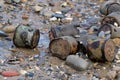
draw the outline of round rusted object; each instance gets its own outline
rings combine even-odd
[[[104,18],[103,19],[101,22],[103,24],[109,23],[110,24],[114,25],[116,23],[119,27],[120,25],[120,12],[114,12],[108,15]]]
[[[34,29],[29,26],[21,25],[17,27],[14,33],[13,42],[14,43],[16,47],[20,47],[31,48],[35,48],[38,44],[40,36],[39,30],[38,29]]]
[[[49,45],[49,49],[52,55],[56,56],[62,59],[66,59],[66,58],[70,53],[74,53],[73,54],[77,52],[78,48],[78,43],[73,37],[69,36],[62,36],[64,37],[57,38],[51,41]]]
[[[79,30],[78,30],[76,26],[75,28],[75,26],[71,24],[68,24],[66,25],[54,27],[51,28],[49,32],[49,36],[50,40],[52,40],[59,37],[64,36],[74,36],[79,34]]]
[[[120,34],[119,36],[120,32],[120,28],[115,26],[111,24],[103,24],[100,28],[98,32],[98,34],[102,31],[104,31],[106,33],[108,31],[110,31],[110,35],[111,37],[109,38],[120,38]]]
[[[88,50],[88,54],[87,52],[89,58],[94,61],[104,61],[102,62],[109,61],[113,61],[115,56],[115,48],[116,48],[114,43],[111,39],[105,40],[101,39],[103,40],[99,39],[98,40],[90,41],[88,43],[88,47],[87,45]]]
[[[107,15],[113,12],[120,11],[120,3],[113,1],[107,1],[103,3],[100,7],[100,13],[104,14],[102,15]]]

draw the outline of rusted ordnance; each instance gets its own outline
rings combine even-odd
[[[105,37],[107,37],[107,35],[110,35],[110,38],[120,38],[120,27],[115,26],[111,24],[103,24],[100,28],[98,32],[98,34],[102,31],[104,31]]]
[[[68,24],[64,25],[55,27],[52,27],[49,32],[49,36],[50,40],[52,40],[59,37],[66,36],[74,36],[79,34],[79,30],[77,28],[74,24]]]
[[[100,6],[100,13],[104,14],[102,15],[107,15],[113,12],[120,11],[120,3],[114,1],[114,0],[112,1],[107,1]]]
[[[88,53],[87,53],[89,58],[94,61],[103,61],[101,62],[109,61],[113,61],[115,56],[115,50],[116,48],[114,42],[110,39],[104,40],[106,39],[96,39],[98,40],[94,40],[88,41],[87,50],[88,48]]]
[[[38,29],[34,29],[29,26],[23,25],[19,25],[16,29],[14,33],[13,42],[14,43],[16,47],[30,48],[35,48],[38,44],[40,36],[39,30]]]
[[[114,12],[108,15],[104,18],[103,19],[101,23],[104,24],[108,23],[116,26],[120,26],[120,12]]]
[[[62,59],[66,59],[67,56],[72,53],[73,54],[77,52],[78,48],[78,43],[75,38],[74,38],[70,36],[63,36],[59,38],[57,38],[52,40],[49,45],[49,49],[52,54],[53,55],[58,57]]]

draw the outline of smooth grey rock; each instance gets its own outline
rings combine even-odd
[[[66,17],[62,14],[61,14],[56,13],[52,15],[54,17],[59,18],[63,18]]]
[[[90,64],[91,63],[82,58],[77,55],[69,55],[66,60],[66,64],[76,69],[77,70],[84,70],[88,69],[88,68]]]
[[[8,37],[8,34],[3,31],[0,31],[0,37]]]
[[[43,8],[45,9],[41,10],[39,14],[43,15],[47,17],[51,17],[54,13],[52,12],[50,8]]]
[[[102,31],[98,34],[98,37],[102,38],[105,37],[105,33],[106,32]]]

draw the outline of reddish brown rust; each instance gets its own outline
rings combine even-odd
[[[52,54],[53,55],[58,57],[62,59],[65,59],[70,53],[74,53],[73,54],[77,52],[78,48],[78,43],[73,37],[67,36],[62,36],[64,37],[57,38],[51,41],[49,45],[49,49]]]
[[[104,18],[103,19],[101,22],[103,24],[109,23],[110,24],[114,25],[115,23],[119,25],[117,26],[120,26],[120,12],[114,12],[108,15]]]
[[[88,41],[88,47],[87,45],[88,52],[89,53],[87,53],[89,58],[94,61],[104,61],[102,62],[109,61],[113,61],[115,56],[115,47],[116,49],[114,42],[110,39],[106,40],[102,39],[97,39],[99,40]]]
[[[74,36],[79,34],[79,30],[77,28],[74,24],[65,24],[67,25],[63,25],[58,27],[52,27],[49,32],[49,36],[50,40],[52,40],[59,37],[64,36]]]
[[[106,32],[109,31],[110,31],[110,35],[111,37],[109,38],[120,38],[119,32],[120,34],[120,28],[115,26],[111,24],[103,24],[100,28],[98,32],[98,34],[102,31]]]

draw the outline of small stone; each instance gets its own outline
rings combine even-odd
[[[37,6],[37,5],[33,7],[35,12],[38,12],[42,10],[44,8],[39,6]]]
[[[103,38],[105,38],[105,33],[106,32],[102,31],[98,34],[98,37]]]
[[[52,17],[51,19],[50,17],[50,21],[56,21],[58,19],[56,17]]]
[[[54,14],[51,10],[50,8],[44,8],[46,9],[42,9],[40,12],[40,14],[46,16],[46,17],[50,17]]]
[[[90,62],[87,61],[77,55],[69,55],[66,60],[66,64],[67,64],[76,69],[77,70],[84,70],[88,69],[89,65],[90,67]]]
[[[53,17],[60,18],[64,18],[64,16],[65,15],[56,13],[52,15]]]
[[[22,16],[22,20],[23,19],[27,20],[29,17],[29,15],[25,14]]]
[[[2,76],[7,77],[19,76],[19,73],[18,72],[10,71],[4,71],[0,74],[2,74]]]
[[[109,71],[106,76],[109,80],[114,80],[117,74],[116,71]]]
[[[10,26],[5,26],[3,29],[4,32],[9,33],[13,33],[15,30],[17,26],[13,25],[8,25]]]
[[[34,73],[33,72],[29,72],[24,75],[26,76],[33,77],[34,75]]]
[[[22,75],[24,75],[28,72],[24,70],[21,70],[18,72]]]
[[[68,6],[67,2],[64,2],[60,5],[63,7],[67,7]]]

